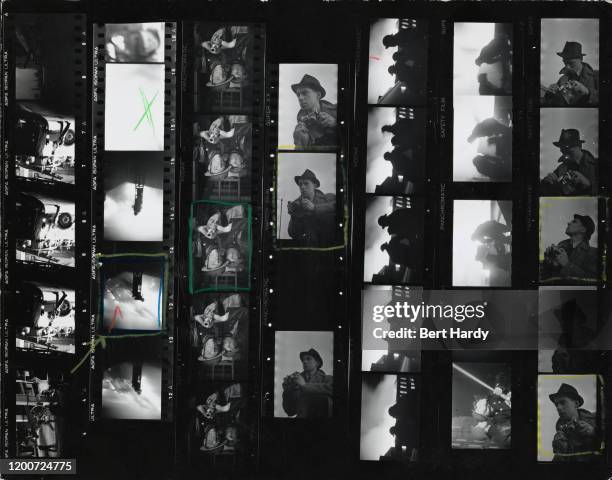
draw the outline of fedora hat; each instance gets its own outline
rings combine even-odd
[[[564,59],[571,59],[578,58],[582,59],[586,54],[582,54],[582,47],[581,43],[577,42],[567,41],[564,46],[563,50],[556,54]]]
[[[585,227],[586,231],[586,235],[589,239],[595,230],[595,226],[594,222],[591,218],[591,217],[587,215],[582,215],[576,214],[575,213],[574,218],[581,222],[581,224]]]
[[[567,384],[563,383],[557,392],[549,395],[550,400],[554,403],[559,397],[566,397],[578,401],[578,407],[582,406],[585,400],[580,396],[575,387]]]
[[[308,355],[312,357],[317,361],[319,365],[319,369],[323,366],[323,361],[320,355],[317,351],[312,348],[311,348],[307,351],[300,352],[299,356],[302,361],[304,356]]]
[[[305,74],[299,83],[291,85],[292,90],[296,93],[299,87],[306,87],[321,93],[321,98],[325,97],[326,93],[325,89],[321,85],[319,81],[314,77],[308,74]]]
[[[306,169],[303,174],[299,176],[295,176],[294,179],[295,183],[299,185],[299,180],[303,179],[304,180],[308,180],[312,181],[315,185],[316,188],[319,188],[320,184],[320,183],[316,176],[311,170],[307,169]]]
[[[574,146],[581,145],[585,141],[580,139],[580,134],[578,130],[574,129],[562,129],[558,142],[552,142],[555,146],[559,147],[568,146]]]

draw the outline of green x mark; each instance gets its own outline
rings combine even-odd
[[[135,131],[140,125],[145,118],[146,118],[153,131],[155,130],[153,119],[151,113],[151,108],[157,96],[159,91],[158,90],[150,101],[149,101],[141,88],[139,86],[139,91],[142,102],[143,103],[144,111],[142,115],[135,126],[133,130]]]

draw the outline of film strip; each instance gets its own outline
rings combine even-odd
[[[172,421],[174,417],[174,389],[175,247],[176,87],[177,23],[149,22],[137,23],[94,24],[93,64],[92,201],[96,222],[92,225],[91,238],[94,250],[91,260],[91,282],[90,357],[86,360],[90,368],[89,405],[90,420],[118,421],[129,420]]]
[[[186,243],[186,267],[183,277],[186,286],[181,308],[188,321],[181,336],[183,376],[188,381],[181,390],[184,399],[181,422],[189,427],[183,432],[184,450],[178,449],[177,462],[188,462],[198,469],[225,471],[250,471],[258,457],[258,397],[260,314],[261,290],[260,267],[262,208],[261,203],[264,142],[264,76],[266,32],[262,24],[208,20],[183,23],[183,122],[183,204],[190,206],[182,214]]]
[[[81,14],[24,14],[12,13],[5,16],[3,76],[4,115],[3,130],[4,135],[2,185],[3,213],[2,267],[3,273],[3,359],[2,400],[3,452],[5,457],[40,457],[70,455],[64,446],[78,435],[84,421],[85,409],[77,408],[67,414],[65,396],[74,377],[69,373],[70,366],[85,350],[80,343],[86,338],[89,312],[88,292],[81,286],[88,275],[88,259],[90,255],[87,230],[90,220],[89,202],[82,189],[88,184],[89,168],[86,151],[86,77],[85,60],[87,55],[86,16]],[[63,420],[74,420],[75,429],[71,432],[61,427]],[[52,428],[47,438],[41,438],[41,430]]]

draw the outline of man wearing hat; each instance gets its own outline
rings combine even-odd
[[[415,227],[418,223],[418,215],[413,208],[397,208],[389,214],[381,215],[378,219],[378,225],[383,229],[387,228],[387,233],[392,236],[396,235],[399,237],[412,239],[416,241],[419,236]]]
[[[582,60],[587,55],[582,53],[582,44],[574,41],[567,41],[562,51],[557,53],[563,60],[564,66],[559,73],[561,76],[557,82],[549,87],[549,92],[554,96],[548,100],[555,104],[555,99],[561,99],[560,105],[581,105],[586,106],[598,104],[599,96],[599,84],[598,73],[587,63]]]
[[[291,238],[298,241],[300,246],[311,247],[317,247],[332,246],[335,240],[335,231],[336,201],[335,194],[327,194],[319,190],[320,183],[313,171],[306,169],[302,175],[293,177],[300,190],[300,196],[293,201],[288,202],[288,212],[291,218],[288,227],[288,232]]]
[[[548,174],[542,181],[543,194],[550,195],[597,195],[596,158],[588,151],[581,148],[585,140],[581,140],[579,131],[575,129],[562,129],[558,142],[551,142],[560,149],[562,155],[558,160],[559,165],[554,172]]]
[[[556,423],[556,433],[552,442],[553,451],[555,455],[552,461],[588,461],[594,452],[598,451],[601,446],[598,439],[595,414],[579,407],[585,402],[574,386],[563,383],[557,392],[549,395],[557,410],[559,417]]]
[[[326,96],[326,91],[317,79],[311,75],[305,74],[300,82],[291,86],[298,99],[300,109],[297,115],[297,124],[294,130],[294,141],[296,148],[334,148],[337,144],[337,121],[336,105],[322,99]]]
[[[294,373],[285,377],[283,381],[283,408],[287,415],[298,418],[328,418],[332,416],[333,377],[325,374],[321,369],[323,361],[319,353],[315,349],[311,348],[307,351],[300,352],[299,356],[303,366],[303,371]]]
[[[595,224],[590,216],[575,214],[573,219],[568,224],[565,232],[570,238],[562,241],[556,245],[552,245],[545,250],[542,268],[542,280],[553,278],[594,280],[598,276],[598,253],[597,249],[589,245],[589,240],[595,229]]]

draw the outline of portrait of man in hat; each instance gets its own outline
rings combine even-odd
[[[299,188],[300,195],[295,200],[287,202],[287,208],[290,218],[288,229],[289,236],[298,242],[300,246],[309,247],[319,247],[332,246],[336,240],[336,194],[322,192],[319,188],[321,184],[315,173],[307,168],[302,174],[294,177],[294,181]]]
[[[587,215],[574,214],[573,219],[568,222],[565,233],[569,238],[546,248],[542,265],[541,275],[542,280],[558,278],[565,279],[577,279],[592,280],[598,277],[598,249],[589,245],[589,241],[596,228],[595,223],[591,217]]]
[[[599,100],[599,83],[598,72],[590,65],[583,60],[588,55],[582,52],[582,43],[575,41],[566,41],[562,51],[556,53],[562,60],[564,67],[558,72],[561,76],[557,82],[544,89],[544,104],[551,106],[588,106],[597,105]]]
[[[298,418],[328,418],[332,416],[333,377],[322,370],[323,362],[321,355],[313,347],[308,350],[300,352],[299,357],[302,363],[303,371],[290,374],[283,379],[282,408],[288,416]]]
[[[597,195],[597,174],[596,159],[589,151],[582,148],[584,141],[580,137],[580,132],[576,129],[562,129],[559,140],[551,143],[560,149],[561,155],[558,160],[559,165],[555,170],[544,177],[541,182],[541,193],[545,195]]]
[[[584,400],[575,387],[566,383],[562,383],[557,392],[549,395],[549,399],[555,406],[559,417],[555,426],[556,432],[553,439],[552,444],[554,454],[553,461],[557,462],[570,461],[587,461],[599,448],[596,414],[580,407],[584,404]]]
[[[296,149],[334,149],[337,145],[337,106],[324,99],[327,92],[318,79],[306,73],[298,83],[292,84],[291,88],[296,95],[299,105],[299,110],[297,114],[297,122],[293,134],[294,142]]]

